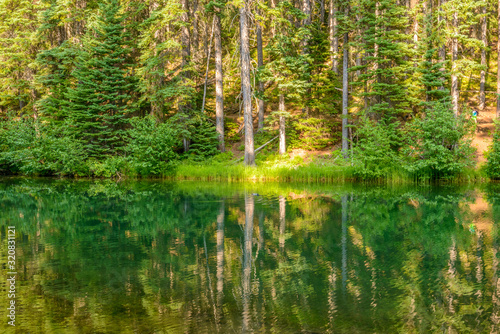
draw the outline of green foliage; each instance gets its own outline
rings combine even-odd
[[[487,156],[486,173],[490,178],[496,180],[500,179],[500,124],[497,120],[496,125],[496,129],[495,133],[493,137],[493,142]]]
[[[417,175],[425,175],[432,178],[446,177],[457,174],[466,168],[474,166],[472,157],[473,151],[470,138],[473,128],[473,123],[462,115],[455,117],[449,104],[435,103],[433,108],[427,110],[425,116],[416,119],[411,123],[409,123],[406,130],[409,145],[405,145],[402,151],[403,155],[406,159],[405,168],[411,173]]]
[[[87,171],[85,165],[86,154],[80,142],[71,137],[61,134],[60,128],[49,125],[40,124],[31,120],[19,120],[7,122],[0,131],[0,170],[7,170],[30,175],[86,175]]]
[[[127,154],[127,160],[132,173],[142,176],[154,175],[156,176],[168,174],[175,164],[175,162],[179,157],[176,151],[178,143],[177,134],[170,123],[160,123],[151,116],[143,118],[135,118],[131,119],[132,128],[128,131],[129,139],[125,150]]]
[[[389,174],[392,169],[396,166],[399,159],[397,150],[399,142],[398,135],[397,123],[387,124],[384,121],[380,122],[376,122],[366,117],[359,120],[359,124],[356,129],[356,135],[357,139],[353,146],[352,160],[356,168],[354,173],[358,178],[365,179],[370,179],[381,178]]]
[[[96,29],[90,32],[85,40],[84,47],[77,58],[77,64],[73,74],[76,82],[74,87],[68,90],[65,97],[64,108],[72,123],[71,132],[84,143],[88,155],[101,160],[106,155],[119,153],[125,141],[125,127],[129,116],[135,109],[133,102],[135,87],[133,78],[130,74],[131,66],[129,60],[132,50],[129,33],[124,28],[125,15],[119,13],[120,7],[118,0],[110,0],[101,5]]]
[[[320,150],[332,144],[338,136],[337,133],[332,133],[332,131],[337,126],[338,128],[338,122],[319,118],[310,117],[306,117],[303,115],[299,115],[292,118],[289,123],[287,134],[290,134],[289,147],[292,148],[298,148],[308,150]]]

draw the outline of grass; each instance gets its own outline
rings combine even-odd
[[[488,181],[482,170],[468,169],[459,174],[452,177],[437,179],[424,175],[415,176],[407,173],[401,169],[388,170],[385,175],[375,179],[363,179],[358,176],[356,167],[348,165],[340,165],[322,164],[315,162],[303,165],[296,164],[285,161],[277,161],[273,163],[264,163],[254,167],[247,167],[242,164],[212,163],[210,164],[188,163],[178,165],[173,175],[168,179],[180,180],[219,181],[238,182],[242,181],[275,182],[312,182],[335,183],[363,182],[377,184],[420,184],[443,183],[455,184],[470,183],[479,183]]]

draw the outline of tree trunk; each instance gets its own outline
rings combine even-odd
[[[345,160],[348,156],[348,118],[347,120],[348,112],[348,68],[349,52],[348,37],[348,33],[344,33],[343,58],[343,81],[342,104],[342,154]],[[348,16],[348,10],[349,12],[348,4],[346,4],[345,15]]]
[[[220,9],[217,9],[215,16],[215,29],[214,33],[215,41],[215,68],[216,90],[216,130],[218,134],[219,144],[219,148],[220,152],[225,152],[224,131],[224,113],[223,102],[224,98],[223,93],[223,78],[222,55],[221,30],[221,26]]]
[[[452,105],[455,116],[458,116],[459,106],[459,99],[458,80],[457,69],[458,47],[458,41],[456,35],[458,32],[458,16],[455,8],[454,8],[452,24],[453,26],[453,30],[455,35],[452,39],[452,59],[451,82],[451,89]]]
[[[255,161],[254,146],[252,113],[251,98],[250,69],[250,53],[249,42],[247,9],[248,7],[247,0],[245,0],[239,10],[240,14],[240,38],[241,48],[240,46],[241,54],[241,76],[242,88],[245,132],[245,154],[244,161],[246,166],[255,166]]]
[[[338,75],[338,52],[339,52],[337,32],[337,26],[338,24],[336,16],[337,6],[335,3],[336,0],[330,0],[329,26],[330,51],[332,64],[332,69],[334,73]]]
[[[320,25],[322,26],[324,24],[325,14],[325,0],[321,0],[320,3]]]
[[[184,69],[188,66],[190,59],[191,54],[190,43],[190,35],[188,23],[189,23],[189,0],[182,0],[182,8],[183,12],[181,18],[184,24],[181,29],[181,41],[182,45],[181,56],[182,57],[181,66],[183,70],[182,78],[184,85],[190,78],[190,72]],[[190,108],[188,101],[180,101],[179,106],[179,112],[183,113],[187,113]],[[183,140],[183,144],[184,152],[187,152],[189,149],[189,139],[184,137]]]
[[[279,116],[279,154],[281,155],[285,154],[286,150],[286,146],[285,125],[285,117],[282,113]],[[284,111],[285,113],[285,99],[283,94],[279,95],[279,111],[283,113]]]
[[[256,26],[257,44],[257,48],[258,66],[260,69],[263,65],[263,52],[262,33],[262,29],[259,21],[257,21]],[[265,103],[263,99],[259,98],[258,101],[258,131],[261,131],[263,129],[264,121]],[[264,83],[259,79],[259,93],[264,95]]]
[[[484,45],[481,51],[481,65],[486,68],[487,63],[486,59],[487,37],[487,27],[486,4],[484,4],[482,8],[482,12],[483,16],[481,19],[481,39]],[[482,69],[480,76],[480,94],[479,109],[482,110],[485,108],[486,99],[485,96],[486,70],[487,69]]]
[[[444,64],[446,60],[446,50],[445,43],[443,43],[439,48],[438,52],[440,61],[441,62],[441,66],[440,70],[443,74],[440,79],[443,85],[445,81],[444,72],[445,71]],[[438,22],[438,26],[442,29],[441,23],[443,20],[443,16],[441,15],[443,11],[442,6],[445,2],[447,0],[439,0],[439,9]],[[443,90],[444,90],[444,86],[442,86],[438,89]]]

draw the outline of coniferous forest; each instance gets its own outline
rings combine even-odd
[[[500,133],[494,120],[500,115],[500,2],[467,0],[118,0],[95,1],[68,0],[0,0],[0,174],[111,177],[192,177],[225,178],[266,177],[280,179],[368,179],[393,178],[434,179],[463,177],[500,179]]]

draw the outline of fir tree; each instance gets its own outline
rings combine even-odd
[[[124,26],[125,16],[120,13],[120,7],[117,0],[111,0],[100,6],[100,15],[97,27],[94,31],[96,38],[92,38],[92,34],[88,34],[84,42],[85,48],[78,57],[76,69],[73,73],[75,84],[74,88],[69,89],[67,94],[64,108],[70,120],[72,128],[78,138],[84,141],[90,156],[100,158],[107,154],[113,154],[119,152],[124,143],[125,129],[128,118],[135,109],[133,98],[136,88],[131,71],[130,57],[132,50],[128,32]]]

